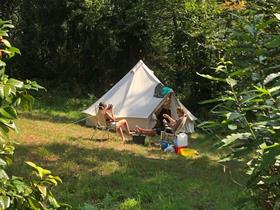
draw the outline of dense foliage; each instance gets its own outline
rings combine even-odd
[[[18,113],[17,112],[18,107],[21,106],[28,108],[33,103],[34,99],[29,93],[32,90],[38,90],[43,88],[35,82],[27,80],[25,82],[9,77],[5,72],[6,65],[9,59],[13,57],[16,54],[20,54],[19,50],[11,45],[9,41],[7,40],[9,29],[14,27],[9,21],[4,21],[0,19],[0,210],[9,209],[19,210],[24,209],[68,209],[67,205],[59,203],[52,194],[52,188],[62,181],[58,176],[53,176],[50,171],[42,168],[31,162],[26,162],[33,170],[33,177],[28,180],[25,180],[21,177],[13,175],[8,175],[6,169],[13,163],[14,148],[14,142],[10,140],[8,134],[10,130],[17,131],[14,121],[17,117]]]
[[[34,78],[49,86],[65,91],[69,91],[73,95],[80,96],[89,93],[100,96],[122,77],[131,68],[141,59],[148,65],[163,82],[175,89],[182,100],[190,106],[195,105],[197,101],[205,99],[212,93],[209,87],[210,83],[203,81],[195,72],[207,73],[211,71],[210,66],[217,60],[218,50],[215,46],[221,36],[219,30],[214,30],[221,24],[213,20],[220,19],[218,6],[215,0],[199,1],[194,0],[184,1],[173,1],[159,0],[155,1],[143,0],[132,1],[90,0],[81,1],[75,0],[48,1],[40,0],[21,1],[3,0],[0,16],[11,19],[17,28],[13,35],[23,54],[9,71],[13,75],[24,78]]]
[[[245,171],[249,176],[246,186],[251,195],[252,200],[256,203],[259,209],[279,209],[280,205],[280,193],[279,189],[280,183],[280,160],[279,123],[280,117],[279,108],[280,91],[279,80],[280,24],[280,14],[274,13],[275,7],[265,8],[271,12],[263,11],[261,7],[253,7],[247,9],[245,14],[241,13],[235,15],[233,21],[233,27],[229,36],[225,57],[232,60],[227,62],[224,58],[215,69],[216,74],[212,75],[200,74],[200,76],[225,84],[218,97],[214,99],[205,101],[202,103],[217,103],[211,112],[220,117],[215,121],[203,122],[200,126],[209,127],[216,127],[221,135],[226,137],[222,139],[220,148],[230,148],[230,153],[221,161],[238,160],[245,164]],[[243,20],[239,22],[234,19]]]

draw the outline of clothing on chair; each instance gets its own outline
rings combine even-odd
[[[114,130],[115,132],[116,128],[116,122],[113,121],[109,123],[108,128],[110,130]]]

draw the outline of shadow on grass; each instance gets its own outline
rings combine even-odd
[[[20,117],[23,118],[34,120],[46,121],[60,123],[73,123],[79,120],[82,120],[82,121],[77,122],[76,124],[83,125],[85,125],[85,121],[87,117],[88,116],[82,116],[78,119],[77,117],[73,117],[57,115],[52,114],[48,113],[43,113],[36,111],[34,111],[30,113],[24,112],[20,113]],[[85,119],[83,120],[81,119]]]
[[[84,203],[93,203],[105,208],[104,199],[110,198],[106,205],[106,209],[116,209],[119,204],[127,199],[132,198],[141,204],[141,209],[195,209],[199,210],[234,209],[233,205],[236,199],[244,196],[239,187],[232,182],[222,171],[222,167],[205,157],[193,160],[187,160],[181,157],[175,156],[167,160],[148,158],[138,154],[127,151],[125,148],[121,151],[112,149],[98,148],[87,149],[78,145],[62,144],[56,144],[40,146],[25,146],[21,145],[17,146],[15,164],[12,169],[13,174],[27,177],[30,172],[27,167],[20,167],[24,161],[30,160],[52,171],[55,175],[59,175],[63,180],[63,184],[59,186],[56,193],[60,199],[72,205],[74,209],[81,209]],[[162,151],[151,151],[153,154]]]

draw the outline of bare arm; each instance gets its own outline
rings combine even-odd
[[[176,125],[176,120],[173,119],[173,118],[166,114],[163,114],[163,117],[167,119],[168,119],[169,123],[167,123],[168,125],[172,127],[172,125],[173,127],[175,123]]]
[[[116,118],[114,116],[113,109],[113,105],[111,104],[108,105],[110,106],[107,106],[105,111],[109,114],[114,118]]]
[[[176,120],[172,127],[175,132],[176,132],[179,127],[180,126],[182,122],[182,118],[178,118],[180,119]]]
[[[115,121],[114,115],[113,114],[108,112],[107,110],[104,115],[105,115],[105,118],[110,120],[111,121]]]

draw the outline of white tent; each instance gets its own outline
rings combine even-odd
[[[92,116],[88,118],[86,124],[90,126],[96,126],[98,122],[97,116],[98,106],[100,102],[113,105],[113,109],[116,119],[126,119],[128,122],[131,129],[134,129],[136,125],[145,128],[153,128],[156,123],[156,114],[160,111],[162,107],[168,105],[171,112],[171,116],[176,119],[177,118],[176,111],[176,107],[180,106],[184,108],[190,119],[194,122],[196,119],[180,102],[173,94],[164,96],[163,98],[154,97],[155,89],[158,84],[161,83],[159,79],[154,75],[153,71],[146,66],[141,59],[127,74],[106,93],[103,96],[87,109],[82,112]],[[190,123],[188,126],[192,133],[194,123]]]

